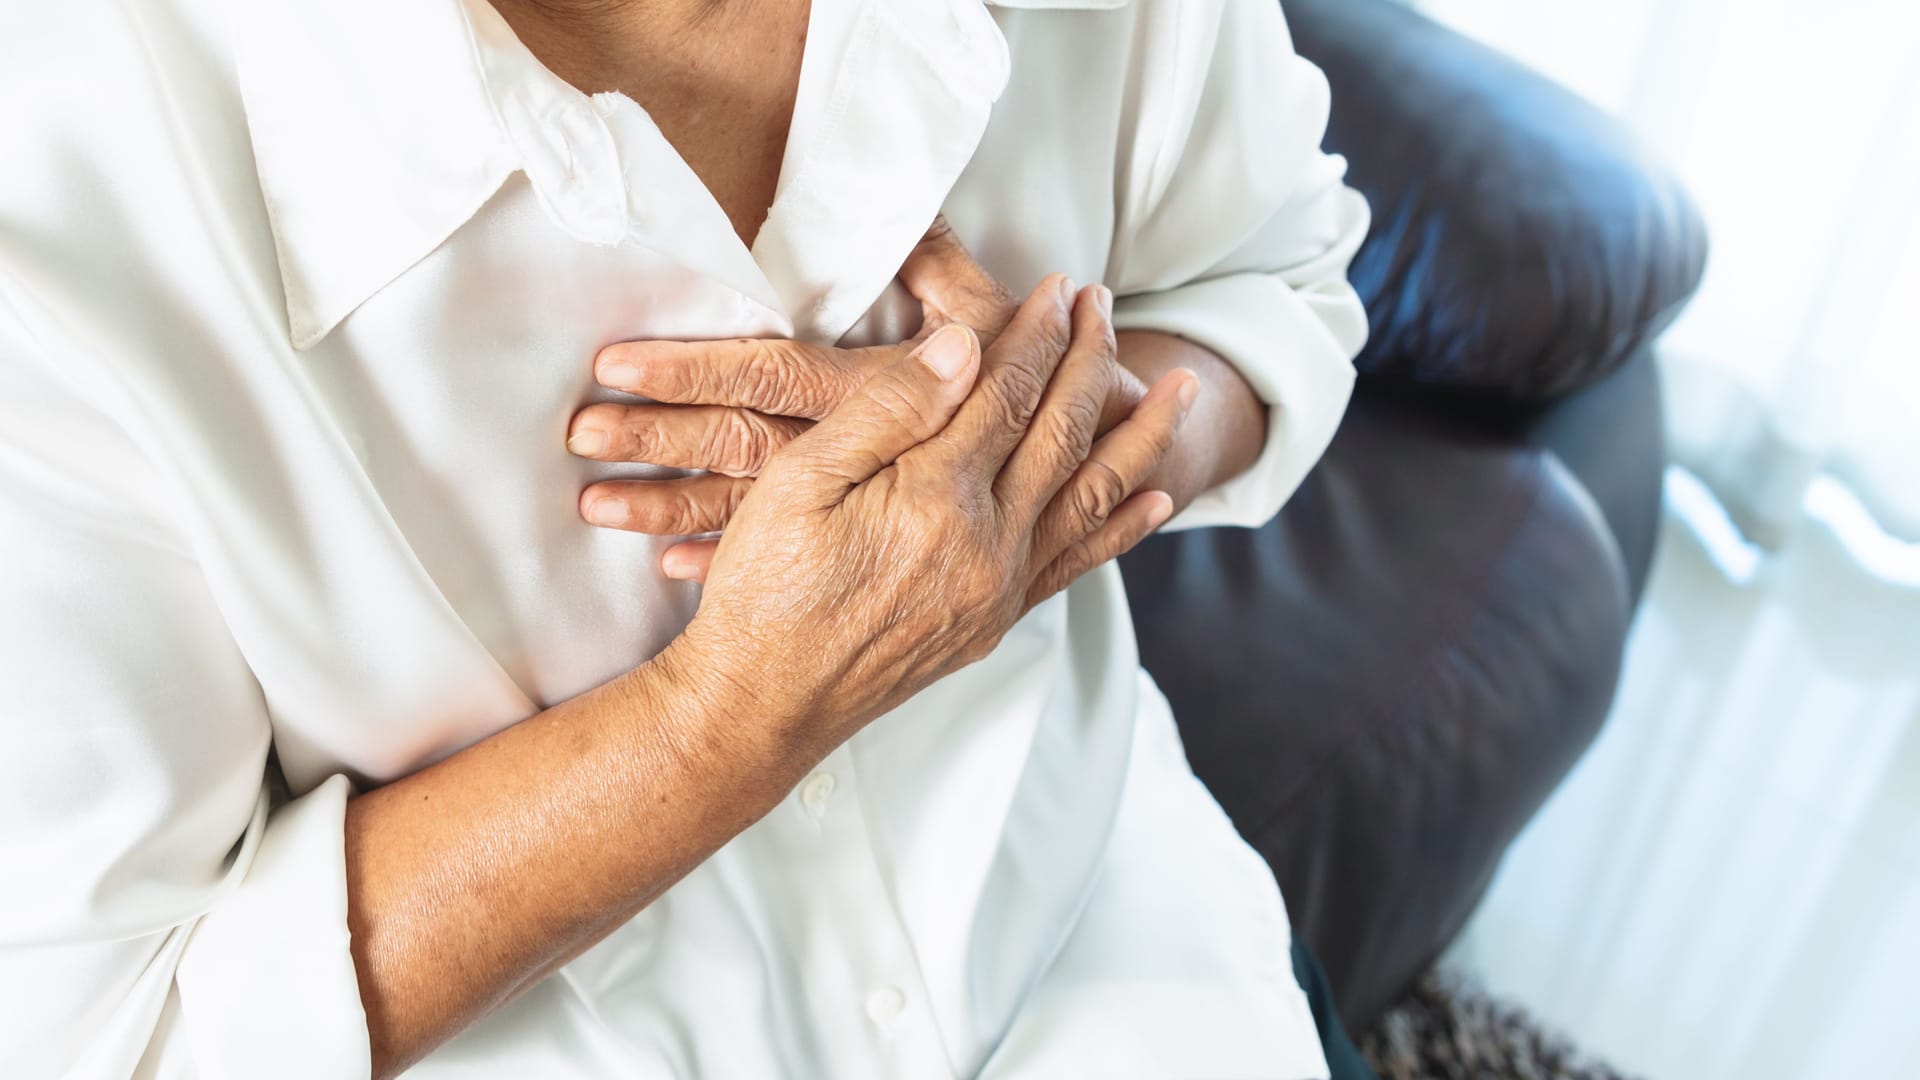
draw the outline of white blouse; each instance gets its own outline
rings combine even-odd
[[[0,1077],[366,1077],[369,1052],[345,926],[342,813],[352,791],[403,776],[645,660],[685,625],[699,592],[658,573],[662,539],[585,525],[575,498],[592,479],[662,471],[586,461],[564,451],[567,418],[597,399],[590,358],[614,340],[783,335],[860,343],[904,332],[911,305],[891,277],[937,210],[1016,293],[1054,269],[1114,287],[1118,324],[1185,334],[1233,361],[1273,409],[1257,467],[1197,501],[1173,525],[1255,525],[1271,517],[1332,437],[1366,328],[1344,270],[1366,227],[1366,207],[1319,145],[1328,107],[1325,79],[1294,53],[1272,0],[814,0],[797,105],[773,209],[751,251],[642,109],[621,94],[581,95],[544,69],[480,0],[67,0],[7,5],[0,17],[0,923]],[[417,1078],[1324,1077],[1311,1017],[1290,973],[1286,914],[1271,875],[1188,769],[1166,703],[1140,669],[1120,577],[1109,565],[1030,614],[988,659],[942,681],[837,749],[781,804],[616,933],[416,1066]],[[266,782],[274,751],[289,791]]]

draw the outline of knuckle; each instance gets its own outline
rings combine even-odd
[[[1076,465],[1086,457],[1095,431],[1102,415],[1104,403],[1084,393],[1062,395],[1054,414],[1058,418],[1055,422],[1059,430],[1063,450]]]
[[[991,655],[998,647],[1004,638],[1004,631],[984,633],[975,635],[961,653],[963,663],[969,665],[981,662]]]
[[[978,329],[995,334],[1006,327],[1017,313],[1019,300],[998,281],[981,271],[976,278],[963,284],[958,290],[960,297],[956,310]]]
[[[1084,525],[1090,528],[1103,523],[1126,497],[1128,486],[1123,478],[1107,464],[1097,459],[1090,459],[1086,464],[1082,480],[1072,488],[1071,503],[1074,513]]]
[[[1055,413],[1053,418],[1040,429],[1040,437],[1044,439],[1045,448],[1054,461],[1056,477],[1063,472],[1070,470],[1079,463],[1086,451],[1085,440],[1079,437],[1079,427],[1074,419],[1061,413]]]
[[[986,418],[992,435],[997,441],[1016,441],[1028,430],[1031,418],[1032,407],[1023,393],[1002,380],[993,384],[986,392],[993,405]]]
[[[681,532],[681,502],[663,492],[644,492],[626,497],[630,517],[631,527],[639,531],[657,534],[668,534]]]
[[[1038,454],[1038,460],[1048,485],[1047,491],[1031,493],[1043,498],[1076,470],[1086,458],[1091,440],[1090,431],[1076,414],[1078,409],[1049,408],[1038,416],[1026,438]]]
[[[728,485],[723,494],[722,506],[724,511],[723,518],[728,521],[735,515],[753,485],[753,480],[739,479]]]
[[[804,417],[821,417],[828,413],[847,397],[852,379],[847,371],[820,358],[810,357],[795,364],[783,400],[788,407],[785,411]]]
[[[983,383],[981,390],[988,395],[994,406],[992,413],[1013,432],[1024,432],[1030,424],[1047,382],[1047,371],[1032,363],[1016,361],[1001,365],[990,379]]]
[[[675,535],[692,532],[685,520],[685,508],[682,495],[663,492],[649,498],[636,499],[632,526],[639,531],[655,535]]]
[[[739,410],[728,410],[706,429],[702,451],[709,468],[719,471],[740,472],[756,470],[771,453],[772,435],[764,422],[747,412]]]
[[[738,374],[737,397],[741,404],[773,413],[817,417],[824,416],[845,397],[848,389],[844,375],[830,354],[822,354],[801,343],[786,339],[765,339],[752,342]]]
[[[612,456],[630,461],[658,463],[663,451],[657,425],[647,420],[648,412],[638,408],[616,405],[597,405],[590,408],[606,410],[598,418],[609,436],[609,450]]]
[[[673,520],[670,524],[671,531],[677,533],[690,533],[704,531],[711,527],[705,501],[698,489],[690,487],[677,491],[672,510]]]
[[[782,339],[763,339],[749,342],[737,374],[737,392],[740,400],[750,403],[766,404],[774,400],[792,376],[792,345]]]
[[[1070,348],[1072,341],[1072,325],[1069,312],[1057,305],[1048,310],[1046,317],[1040,320],[1033,334],[1034,347],[1042,352],[1048,362],[1056,361]]]

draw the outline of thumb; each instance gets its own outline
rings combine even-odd
[[[941,215],[908,256],[897,277],[922,305],[930,327],[957,321],[976,328],[991,340],[1008,325],[1020,301],[976,262]]]
[[[980,367],[980,344],[973,331],[961,323],[941,328],[910,353],[869,377],[824,420],[791,442],[784,453],[775,456],[761,476],[780,474],[775,482],[819,484],[821,495],[837,499],[846,489],[867,481],[908,451],[941,432],[970,392]]]

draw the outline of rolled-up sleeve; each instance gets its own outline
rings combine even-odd
[[[266,782],[272,730],[261,692],[168,508],[175,496],[128,436],[38,351],[0,295],[0,598],[0,747],[0,1056],[0,1077],[351,1077],[369,1074],[367,1035],[348,941],[343,836],[349,781],[339,775],[295,799],[271,797]]]
[[[1278,4],[1229,1],[1164,5],[1142,24],[1130,123],[1138,133],[1118,181],[1118,221],[1107,279],[1114,291],[1116,328],[1169,332],[1206,347],[1232,363],[1270,410],[1263,452],[1249,470],[1201,495],[1165,527],[1173,529],[1220,525],[1259,526],[1273,517],[1330,443],[1352,389],[1354,357],[1366,340],[1366,314],[1345,273],[1369,226],[1367,202],[1344,182],[1345,161],[1320,149],[1330,107],[1327,83],[1320,70],[1294,52]]]

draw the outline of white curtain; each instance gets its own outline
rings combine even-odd
[[[1536,66],[1620,116],[1681,175],[1706,214],[1714,250],[1702,294],[1660,345],[1678,468],[1669,473],[1667,525],[1615,708],[1596,745],[1516,845],[1452,959],[1630,1072],[1666,1080],[1804,1080],[1815,1077],[1920,1077],[1914,982],[1920,955],[1920,436],[1920,0],[1423,0],[1428,12]]]
[[[1824,528],[1806,527],[1777,555],[1765,589],[1730,582],[1693,530],[1671,521],[1632,642],[1617,706],[1594,747],[1510,852],[1489,895],[1448,961],[1629,1074],[1660,1080],[1806,1080],[1920,1077],[1920,998],[1913,987],[1920,956],[1920,664],[1920,589],[1893,588],[1861,567]]]
[[[1864,505],[1880,529],[1904,541],[1920,541],[1920,2],[1892,0],[1423,0],[1426,12],[1528,62],[1623,118],[1681,176],[1704,210],[1714,246],[1707,279],[1691,310],[1662,342],[1676,458],[1710,485],[1751,541],[1776,547],[1790,532],[1815,478],[1836,479]]]

